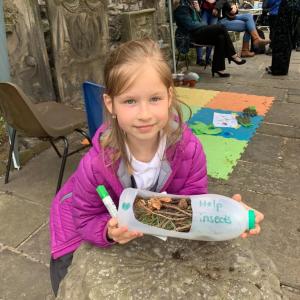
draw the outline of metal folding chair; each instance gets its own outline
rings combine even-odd
[[[104,87],[101,85],[92,82],[86,81],[83,84],[83,91],[85,107],[88,124],[90,138],[92,138],[94,135],[99,126],[102,124],[103,120],[103,99]]]

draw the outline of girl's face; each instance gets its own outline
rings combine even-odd
[[[125,92],[117,96],[112,100],[108,95],[104,95],[104,101],[109,112],[116,116],[118,123],[121,128],[127,135],[129,145],[136,145],[136,143],[157,143],[157,138],[160,131],[165,127],[168,122],[169,116],[169,108],[172,100],[172,88],[168,89],[161,80],[157,72],[149,62],[145,64],[132,66],[138,74],[135,80]]]

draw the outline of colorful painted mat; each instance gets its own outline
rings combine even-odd
[[[208,125],[213,123],[214,112],[223,113],[232,113],[241,114],[244,109],[250,106],[255,106],[258,115],[251,118],[252,126],[248,127],[239,126],[238,128],[222,128],[222,132],[218,134],[197,134],[204,148],[207,159],[208,174],[212,177],[226,180],[229,176],[241,155],[245,150],[247,145],[262,122],[265,115],[270,108],[274,100],[274,97],[258,96],[238,93],[224,92],[196,89],[177,87],[176,91],[178,98],[188,104],[191,109],[192,114],[190,119],[190,111],[186,106],[182,105],[184,119],[190,126],[199,121]]]

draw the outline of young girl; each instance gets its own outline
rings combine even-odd
[[[187,195],[207,193],[207,179],[205,155],[199,141],[182,122],[180,107],[175,96],[171,72],[161,53],[157,44],[148,38],[140,41],[131,41],[122,45],[112,53],[105,66],[104,74],[106,91],[104,97],[106,123],[98,129],[93,139],[93,146],[81,161],[77,170],[65,184],[55,197],[51,209],[50,223],[51,237],[51,260],[50,264],[51,280],[53,289],[56,295],[59,285],[72,261],[73,253],[83,241],[91,243],[98,247],[107,247],[116,243],[123,244],[143,235],[139,232],[131,231],[124,227],[119,227],[116,218],[111,218],[96,191],[96,187],[102,183],[106,188],[117,206],[122,189],[129,187],[135,187],[160,192],[165,191],[169,193]],[[260,229],[258,224],[251,234],[258,233]]]

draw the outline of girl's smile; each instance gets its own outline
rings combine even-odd
[[[147,133],[154,129],[155,124],[151,124],[153,125],[149,125],[135,126],[135,128],[136,128],[142,133]]]

